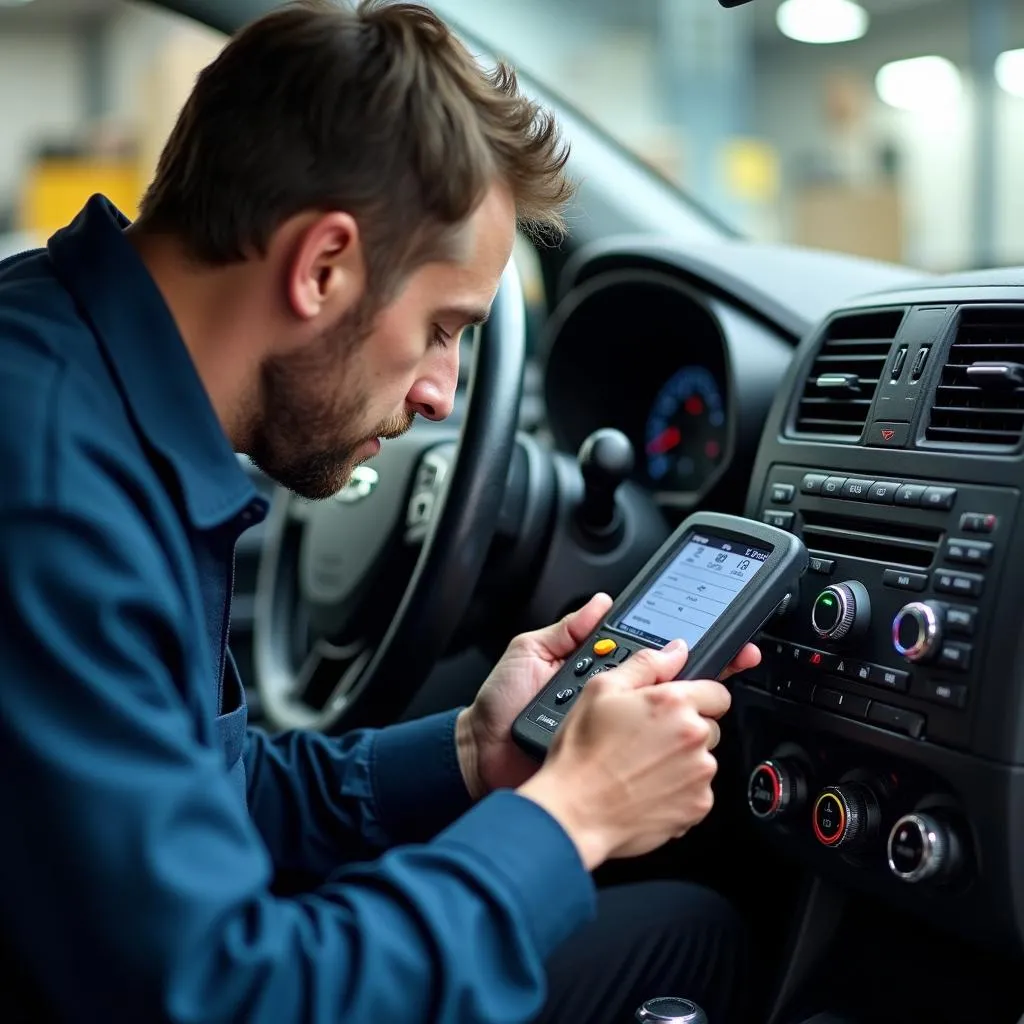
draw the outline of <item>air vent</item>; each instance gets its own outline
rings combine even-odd
[[[830,324],[801,396],[795,424],[795,433],[852,442],[859,439],[868,416],[877,386],[890,352],[892,344],[903,318],[903,310],[840,317]]]
[[[974,447],[1015,447],[1020,440],[1024,423],[1024,310],[965,309],[961,314],[956,337],[942,371],[931,409],[926,435],[928,441],[952,446],[967,445]]]

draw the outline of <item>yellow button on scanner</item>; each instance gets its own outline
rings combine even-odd
[[[604,638],[595,642],[593,649],[595,654],[602,657],[611,654],[617,647],[616,643],[613,639]]]

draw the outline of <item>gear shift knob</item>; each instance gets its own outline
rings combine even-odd
[[[596,537],[604,537],[613,532],[617,525],[615,498],[617,489],[632,474],[635,458],[632,444],[625,434],[613,428],[604,428],[591,433],[580,447],[577,458],[584,484],[584,498],[577,511],[578,524],[587,533]]]
[[[670,1024],[708,1024],[707,1016],[699,1006],[690,1000],[676,997],[657,997],[646,1002],[636,1011],[635,1020],[638,1022]]]

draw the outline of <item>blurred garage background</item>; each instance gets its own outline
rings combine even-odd
[[[485,43],[500,41],[500,53],[560,94],[720,218],[754,240],[789,241],[908,263],[932,271],[1024,262],[1024,40],[1024,4],[1011,0],[760,0],[748,7],[726,12],[713,0],[446,0],[433,4]],[[44,238],[73,215],[90,193],[102,190],[130,214],[197,70],[215,55],[223,39],[181,18],[129,0],[0,0],[0,254]]]

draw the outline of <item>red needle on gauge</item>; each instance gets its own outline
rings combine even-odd
[[[674,426],[670,426],[663,431],[649,442],[646,447],[647,453],[652,455],[663,454],[680,444],[682,438],[680,430]]]

